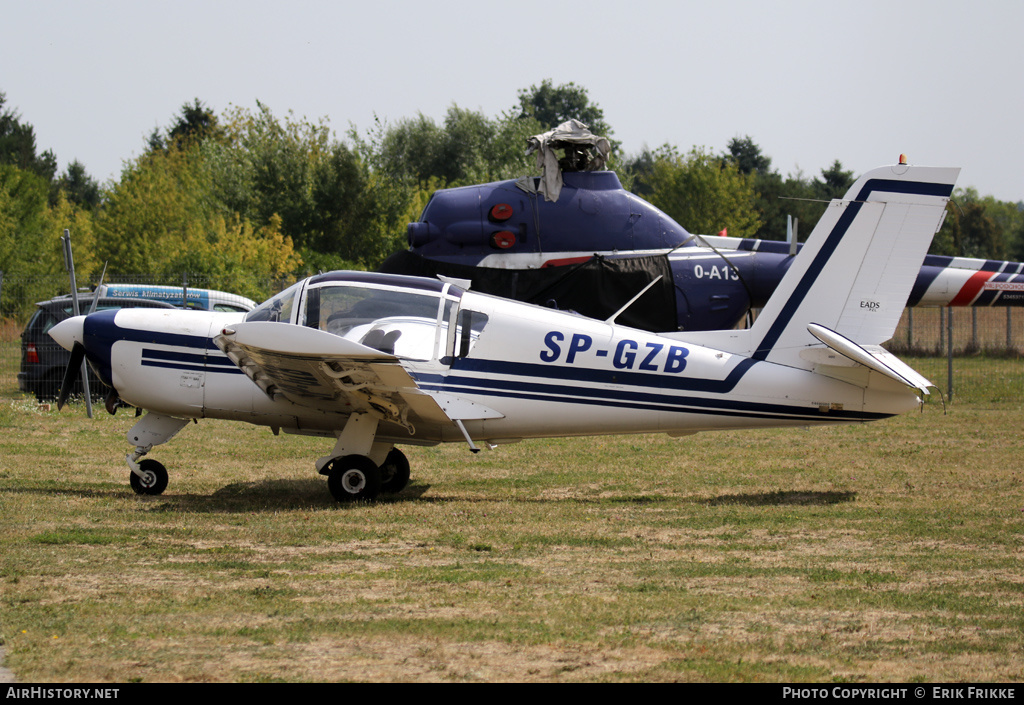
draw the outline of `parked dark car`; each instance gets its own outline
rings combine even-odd
[[[66,295],[36,304],[37,308],[21,336],[22,355],[18,383],[20,391],[34,393],[40,401],[56,400],[71,353],[60,346],[47,333],[55,325],[73,315],[73,304],[70,296]],[[96,310],[142,307],[155,308],[176,308],[169,303],[145,299],[132,299],[105,297],[99,299]],[[106,386],[89,370],[89,381],[91,396],[101,397],[106,394]],[[91,294],[79,295],[80,310],[84,313],[92,306],[93,298]],[[81,381],[77,381],[72,396],[81,396],[83,392]]]

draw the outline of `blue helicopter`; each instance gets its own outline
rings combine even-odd
[[[543,175],[435,191],[418,221],[408,224],[408,249],[392,256],[381,266],[381,272],[450,277],[478,291],[575,312],[602,320],[642,292],[642,296],[626,311],[627,325],[651,331],[718,330],[740,326],[751,310],[763,307],[785,274],[799,247],[798,243],[692,234],[655,206],[624,189],[615,172],[604,170],[608,152],[608,140],[592,135],[581,122],[570,121],[547,133],[530,138],[528,151],[535,151]],[[1024,263],[928,255],[913,286],[907,306],[1024,306]],[[892,167],[897,170],[910,168],[903,162]]]

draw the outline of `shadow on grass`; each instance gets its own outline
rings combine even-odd
[[[732,505],[762,506],[775,505],[793,505],[797,506],[816,505],[829,505],[855,501],[856,497],[856,492],[837,492],[833,491],[825,492],[803,491],[774,491],[776,492],[732,495],[724,495],[707,500],[705,503],[711,506]]]
[[[371,505],[367,502],[336,502],[329,491],[325,480],[311,478],[299,480],[270,480],[255,482],[243,482],[227,485],[210,494],[170,494],[152,498],[160,503],[157,511],[175,511],[205,513],[231,513],[333,508],[342,509]],[[374,503],[379,504],[415,500],[429,489],[431,485],[418,485],[412,484],[397,494],[381,494]]]
[[[136,498],[140,503],[152,505],[151,511],[168,512],[227,513],[257,512],[302,509],[346,508],[350,507],[369,506],[367,502],[342,503],[335,501],[329,491],[325,480],[312,478],[299,480],[274,480],[233,483],[208,494],[175,491],[173,481],[166,494],[153,496],[136,495],[126,484],[102,489],[56,486],[6,489],[6,492],[25,494],[68,496],[95,499]],[[398,494],[381,494],[374,503],[381,504],[420,499],[431,486],[411,484]]]
[[[295,480],[279,479],[229,484],[209,494],[177,492],[171,486],[167,494],[156,496],[136,496],[141,503],[152,505],[150,511],[168,512],[223,513],[265,512],[289,510],[334,508],[345,509],[411,501],[441,504],[460,502],[466,503],[504,501],[510,497],[472,497],[442,494],[427,496],[432,485],[411,483],[399,494],[382,494],[372,503],[363,502],[343,503],[335,501],[328,490],[326,481],[316,478]],[[688,502],[710,506],[736,505],[755,506],[824,506],[856,501],[856,492],[778,490],[773,492],[724,495],[711,498],[695,497],[685,498],[660,495],[632,495],[593,497],[562,497],[558,498],[518,497],[515,502],[526,503],[644,504]],[[126,485],[107,489],[72,488],[52,486],[6,490],[17,493],[54,494],[93,498],[135,497]]]

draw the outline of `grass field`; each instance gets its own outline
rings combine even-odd
[[[824,429],[712,433],[676,440],[661,435],[528,442],[471,455],[463,445],[409,449],[414,481],[402,494],[373,504],[336,505],[311,463],[331,447],[325,440],[282,436],[242,424],[200,421],[154,453],[171,471],[171,485],[161,497],[138,497],[128,488],[124,434],[134,421],[129,415],[86,419],[81,407],[48,412],[27,401],[0,401],[0,628],[9,666],[21,682],[284,681],[1019,681],[1024,679],[1024,412],[1020,401],[1005,401],[998,381],[971,404],[929,402],[921,412],[875,424]],[[1010,380],[1020,373],[1021,361],[1005,361]]]

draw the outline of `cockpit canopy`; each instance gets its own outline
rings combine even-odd
[[[480,312],[463,311],[461,317],[459,304],[464,291],[453,284],[424,278],[357,272],[334,272],[315,276],[294,285],[260,305],[246,316],[246,321],[264,321],[290,323],[315,328],[401,358],[418,360],[447,359],[466,355],[486,322],[486,316]]]

